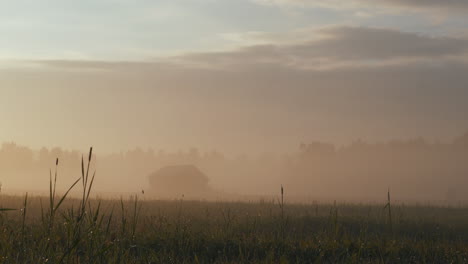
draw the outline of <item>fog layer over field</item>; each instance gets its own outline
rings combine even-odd
[[[231,157],[216,151],[205,152],[194,148],[184,151],[172,152],[138,148],[125,152],[101,156],[97,150],[96,162],[91,169],[97,169],[95,187],[97,192],[104,194],[139,193],[143,191],[149,196],[159,196],[147,179],[150,174],[165,166],[193,164],[209,178],[208,186],[214,192],[206,194],[206,198],[231,199],[277,195],[281,184],[285,187],[286,193],[291,199],[299,199],[307,201],[318,200],[378,201],[385,198],[387,187],[391,190],[393,198],[400,201],[441,202],[457,203],[468,200],[468,196],[464,190],[468,183],[468,134],[447,143],[430,142],[421,138],[406,140],[394,140],[383,143],[369,143],[359,140],[343,146],[317,142],[300,144],[295,152],[287,154],[244,155]],[[47,191],[49,178],[49,168],[54,174],[55,158],[59,157],[59,186],[65,188],[81,175],[81,153],[77,151],[66,151],[59,148],[34,150],[12,143],[4,143],[0,150],[0,178],[4,191]],[[187,180],[180,180],[181,190],[173,189],[170,193],[171,198],[187,196],[186,186],[192,176],[186,174]]]

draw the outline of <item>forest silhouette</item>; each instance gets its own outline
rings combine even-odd
[[[209,185],[227,197],[234,195],[252,196],[273,195],[277,192],[278,186],[283,185],[291,196],[303,201],[322,200],[370,201],[382,199],[389,187],[397,201],[460,203],[468,200],[468,194],[463,190],[468,183],[468,133],[449,142],[431,142],[422,138],[403,140],[392,140],[380,143],[370,143],[358,140],[344,146],[321,142],[301,143],[295,153],[283,154],[267,154],[256,156],[241,155],[234,157],[227,157],[218,151],[202,152],[195,148],[184,151],[170,152],[137,148],[124,152],[105,155],[97,154],[95,167],[99,174],[95,185],[98,192],[126,193],[145,191],[151,194],[148,175],[165,166],[187,164],[194,165],[209,177]],[[27,191],[37,191],[46,190],[48,186],[43,183],[49,176],[49,169],[54,167],[55,158],[60,158],[59,174],[65,185],[76,179],[80,170],[80,152],[58,148],[34,150],[14,143],[3,143],[0,150],[0,179],[4,190]],[[174,197],[182,195],[174,192]]]

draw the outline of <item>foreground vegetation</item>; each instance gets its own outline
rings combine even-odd
[[[83,161],[82,176],[72,187],[83,191],[79,199],[66,197],[68,193],[58,195],[55,190],[56,176],[51,173],[49,197],[23,197],[1,196],[0,231],[0,263],[7,263],[468,263],[468,210],[464,208],[392,205],[314,204],[305,205],[284,203],[288,195],[279,195],[278,201],[241,203],[190,201],[182,199],[170,201],[159,201],[149,200],[142,195],[120,200],[110,200],[90,199],[94,178]],[[90,151],[88,165],[92,156]]]

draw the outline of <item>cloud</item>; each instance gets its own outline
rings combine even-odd
[[[301,35],[288,34],[289,42],[275,40],[283,38],[279,35],[264,35],[265,40],[263,44],[253,45],[227,51],[190,53],[169,57],[161,58],[155,61],[114,63],[103,61],[69,61],[63,60],[37,61],[38,64],[69,70],[79,69],[84,70],[118,70],[118,67],[133,66],[129,68],[157,69],[162,68],[191,68],[236,71],[242,72],[263,69],[317,70],[330,70],[342,68],[381,67],[396,65],[428,64],[433,66],[442,65],[446,63],[464,63],[468,61],[468,39],[439,36],[430,36],[416,33],[404,32],[392,29],[356,27],[327,27],[300,31]],[[257,38],[262,38],[261,34],[257,32]]]
[[[466,58],[468,51],[468,39],[448,37],[437,37],[388,29],[356,27],[333,27],[329,28],[315,29],[302,32],[310,37],[301,36],[298,41],[292,40],[287,44],[283,43],[279,44],[271,43],[244,47],[237,50],[219,52],[186,54],[172,59],[186,65],[222,69],[248,69],[262,67],[281,67],[301,69],[330,69],[342,67],[380,66],[398,64],[429,62],[434,63],[457,59],[458,60]]]
[[[6,73],[0,72],[0,86],[6,87],[4,99],[8,106],[7,95],[26,94],[36,107],[43,107],[44,95],[64,95],[52,105],[65,120],[74,120],[63,134],[73,134],[74,130],[78,131],[83,123],[99,128],[99,135],[112,135],[116,131],[131,135],[136,141],[143,130],[145,137],[155,146],[180,147],[173,142],[182,142],[186,146],[198,146],[204,149],[214,147],[229,151],[281,150],[294,148],[299,142],[317,139],[344,143],[360,137],[370,140],[383,140],[396,137],[410,137],[422,135],[431,138],[449,138],[467,130],[466,120],[468,89],[468,64],[448,60],[435,66],[426,63],[399,64],[376,67],[346,67],[323,70],[304,70],[272,64],[246,68],[238,65],[225,70],[154,63],[112,62],[96,62],[86,65],[78,61],[47,62],[48,70],[29,72],[17,70]],[[43,123],[40,127],[54,127],[54,118],[57,114],[29,109],[29,104],[25,103],[8,108],[18,107],[17,113],[28,112]],[[103,138],[98,139],[109,144],[119,142],[119,137]],[[24,120],[19,116],[5,120]],[[32,131],[35,127],[24,127],[25,131]],[[138,141],[135,145],[150,144]],[[6,116],[11,113],[7,111],[1,113]],[[87,109],[83,114],[83,102]]]
[[[386,6],[403,7],[408,7],[420,9],[424,9],[428,8],[449,10],[461,10],[468,11],[468,2],[464,0],[446,0],[442,1],[436,0],[364,0],[363,3],[374,3],[378,5]]]
[[[154,144],[166,146],[171,142],[182,142],[186,145],[205,147],[219,146],[223,149],[239,151],[284,149],[312,139],[340,142],[346,142],[359,137],[371,140],[382,140],[395,137],[422,136],[433,138],[447,138],[459,134],[467,128],[466,120],[468,89],[467,39],[436,37],[387,29],[335,27],[303,31],[305,35],[286,43],[275,43],[273,38],[269,38],[269,44],[254,45],[231,51],[189,54],[143,62],[76,61],[66,60],[28,62],[28,68],[0,69],[0,86],[5,87],[2,105],[11,101],[7,95],[23,94],[39,109],[45,100],[37,100],[41,94],[59,94],[61,99],[57,100],[59,111],[50,111],[51,120],[45,121],[48,115],[36,109],[24,110],[28,103],[9,106],[21,108],[17,111],[1,111],[10,120],[24,120],[18,113],[31,113],[35,119],[46,123],[42,128],[55,125],[54,113],[59,112],[71,123],[68,135],[79,129],[80,124],[89,122],[102,130],[102,135],[111,135],[115,131],[123,131],[137,140],[142,130]],[[93,115],[81,114],[84,99]],[[120,139],[103,137],[99,139],[111,145]],[[34,130],[34,127],[25,127],[24,131]],[[118,115],[105,113],[123,113]]]
[[[401,10],[409,8],[413,10],[425,11],[430,10],[430,11],[464,13],[468,11],[468,1],[462,0],[446,0],[442,1],[438,0],[351,0],[347,1],[335,0],[261,0],[252,0],[256,3],[269,5],[290,6],[313,6],[331,8],[339,9],[348,8],[396,8]]]

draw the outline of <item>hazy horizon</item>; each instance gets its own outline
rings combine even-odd
[[[94,149],[92,170],[98,172],[94,187],[98,195],[114,197],[124,194],[146,193],[145,197],[174,198],[185,196],[189,199],[211,199],[220,200],[256,199],[278,196],[279,186],[284,186],[288,193],[289,201],[305,202],[338,200],[345,201],[368,201],[375,202],[383,199],[387,188],[391,188],[395,201],[406,202],[424,202],[450,204],[465,204],[468,200],[462,186],[467,184],[468,165],[464,161],[468,151],[468,132],[448,142],[436,141],[429,141],[421,137],[408,139],[394,139],[383,142],[369,142],[358,140],[342,146],[319,141],[303,142],[292,153],[284,153],[279,150],[275,153],[233,156],[226,155],[220,150],[207,151],[195,148],[174,151],[145,148],[136,148],[112,154],[101,153]],[[81,175],[80,157],[88,155],[78,150],[68,150],[57,147],[49,149],[43,148],[35,150],[13,143],[3,143],[0,148],[0,180],[3,190],[12,193],[28,191],[35,194],[46,193],[48,186],[48,171],[55,171],[55,160],[59,160],[59,191],[64,191],[71,182]],[[159,179],[151,180],[155,173]]]

